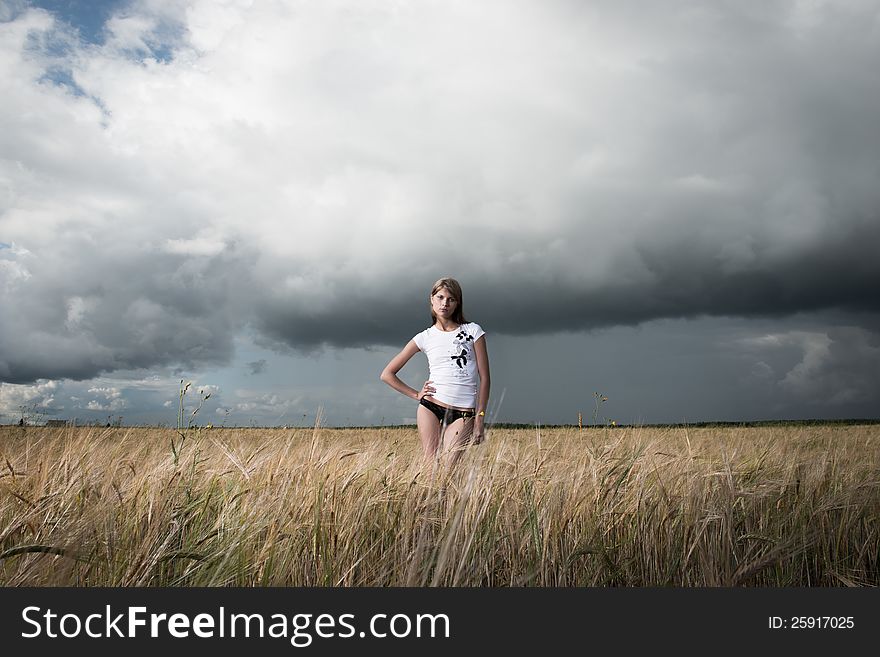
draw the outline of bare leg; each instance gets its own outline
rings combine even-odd
[[[432,411],[419,404],[417,410],[417,424],[423,451],[424,461],[426,465],[434,461],[436,457],[440,443],[440,422]]]
[[[455,466],[461,457],[465,448],[470,441],[473,433],[474,423],[474,418],[461,418],[448,425],[443,433],[442,440],[442,452],[447,465],[450,469]]]

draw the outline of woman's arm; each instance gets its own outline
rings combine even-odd
[[[396,375],[419,349],[413,340],[410,340],[401,352],[396,355],[388,364],[382,372],[380,376],[381,380],[389,385],[397,391],[415,400],[419,399],[419,391],[407,385]]]
[[[485,433],[484,428],[485,417],[478,414],[487,409],[491,383],[488,354],[486,344],[485,334],[477,340],[474,345],[476,356],[476,362],[480,380],[477,404],[475,411],[477,415],[475,419],[474,434],[474,442],[479,443],[483,441]]]

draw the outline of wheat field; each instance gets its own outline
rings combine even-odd
[[[174,429],[0,427],[0,586],[877,586],[880,576],[880,425],[828,425],[754,427],[489,429],[487,443],[469,448],[453,472],[421,466],[416,428],[334,429],[327,428],[273,429],[190,428],[182,438]]]

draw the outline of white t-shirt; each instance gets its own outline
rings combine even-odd
[[[427,355],[429,366],[429,378],[437,391],[430,396],[439,401],[449,405],[464,408],[475,408],[478,388],[478,374],[474,344],[485,333],[479,325],[471,322],[462,325],[453,331],[446,332],[432,326],[414,336],[413,340],[420,350]]]

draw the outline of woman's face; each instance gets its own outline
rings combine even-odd
[[[437,317],[446,319],[451,317],[455,311],[457,305],[457,301],[446,288],[440,288],[431,298],[432,309]]]

